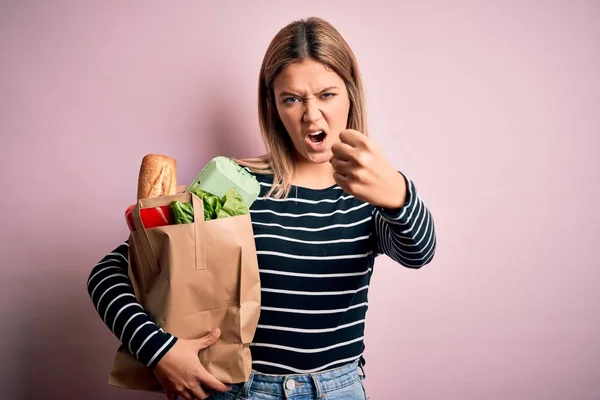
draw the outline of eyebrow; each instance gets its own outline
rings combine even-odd
[[[280,93],[279,97],[296,96],[301,96],[297,93],[292,92],[288,91],[285,91]],[[319,93],[321,93],[333,90],[337,90],[339,88],[336,86],[330,86],[321,90]]]

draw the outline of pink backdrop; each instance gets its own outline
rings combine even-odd
[[[600,163],[593,158],[600,149],[600,6],[595,1],[518,1],[358,2],[351,6],[341,2],[167,2],[131,0],[126,2],[40,1],[0,2],[0,174],[2,193],[0,324],[0,391],[2,399],[157,399],[162,397],[108,388],[106,379],[118,343],[94,312],[84,286],[93,264],[127,235],[123,211],[134,199],[139,163],[144,153],[161,152],[178,158],[180,183],[188,182],[213,155],[250,156],[262,152],[256,117],[256,86],[261,57],[275,31],[294,19],[317,14],[329,20],[341,30],[357,54],[366,80],[372,133],[396,165],[414,179],[437,221],[438,249],[434,263],[418,271],[402,268],[383,258],[378,261],[371,290],[367,332],[367,387],[372,399],[600,399],[600,258],[598,248]]]

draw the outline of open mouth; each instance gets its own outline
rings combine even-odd
[[[322,142],[325,138],[326,137],[326,133],[322,130],[318,131],[317,131],[309,133],[308,136],[309,140],[314,143],[318,143]]]

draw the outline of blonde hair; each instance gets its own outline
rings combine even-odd
[[[276,198],[287,197],[290,190],[295,164],[296,152],[287,132],[278,116],[273,90],[273,82],[281,70],[290,64],[307,59],[313,59],[334,71],[344,80],[350,100],[350,106],[347,127],[368,135],[366,118],[364,93],[361,76],[356,58],[351,48],[337,30],[329,23],[317,17],[312,17],[292,22],[279,31],[272,40],[267,49],[260,69],[258,91],[258,114],[262,138],[268,154],[257,157],[235,161],[258,174],[273,174],[273,184],[266,196],[272,195]]]

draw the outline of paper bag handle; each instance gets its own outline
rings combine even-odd
[[[133,220],[136,231],[141,237],[140,241],[143,248],[144,253],[151,268],[155,273],[159,273],[160,269],[157,258],[150,242],[147,231],[142,224],[140,213],[140,209],[169,205],[176,200],[184,202],[191,202],[193,206],[195,244],[196,270],[206,269],[206,247],[204,239],[204,206],[202,200],[193,193],[185,193],[171,196],[159,197],[138,200],[137,206],[133,208],[132,213]]]
[[[206,255],[206,243],[204,239],[204,228],[205,224],[204,217],[204,206],[203,202],[199,197],[192,193],[191,195],[194,216],[195,250],[196,259],[195,268],[197,270],[204,270],[207,268]]]
[[[160,270],[155,254],[150,243],[149,238],[147,232],[142,223],[140,215],[140,209],[145,208],[144,205],[143,199],[139,199],[137,205],[133,208],[132,213],[133,220],[135,228],[135,232],[139,234],[141,240],[139,241],[142,247],[142,250],[147,262],[154,273],[158,274]]]

